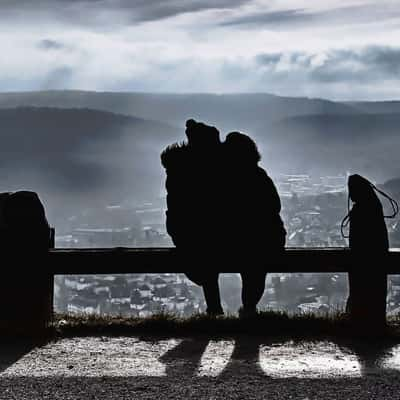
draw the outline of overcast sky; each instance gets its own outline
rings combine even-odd
[[[195,92],[267,92],[284,95],[323,97],[335,99],[400,99],[400,4],[398,0],[177,0],[0,0],[0,40],[3,51],[0,56],[0,91],[12,91],[50,89],[79,89],[105,91]]]

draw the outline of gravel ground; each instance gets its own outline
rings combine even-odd
[[[99,337],[63,339],[37,347],[28,345],[4,344],[0,347],[0,399],[215,399],[400,399],[400,346],[393,344],[350,343],[335,343],[327,341],[302,342],[270,340],[254,337],[238,337],[234,339],[178,338]]]

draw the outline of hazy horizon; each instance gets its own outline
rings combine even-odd
[[[169,91],[151,91],[119,90],[88,90],[76,88],[58,88],[60,89],[26,90],[4,91],[0,90],[0,94],[13,94],[36,93],[41,92],[45,93],[69,92],[95,93],[102,94],[136,94],[164,96],[183,96],[188,95],[199,96],[203,95],[222,96],[256,95],[263,95],[284,98],[288,98],[318,100],[323,100],[341,103],[374,102],[400,102],[400,93],[398,98],[377,99],[369,98],[356,98],[349,100],[342,98],[326,97],[320,96],[288,95],[264,91],[264,92],[251,91],[247,92],[200,92],[183,91],[179,92]]]

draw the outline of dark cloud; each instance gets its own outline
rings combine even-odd
[[[52,15],[58,20],[65,20],[76,23],[87,21],[96,22],[98,15],[108,11],[111,16],[120,13],[129,21],[145,22],[146,21],[154,21],[179,15],[185,13],[202,11],[212,9],[233,9],[243,4],[250,2],[252,0],[165,0],[161,1],[151,0],[48,0],[24,0],[16,2],[9,0],[5,0],[0,3],[0,14],[4,15],[11,13],[19,14],[22,11],[27,12],[41,13],[45,15]],[[114,23],[111,18],[109,23]]]
[[[292,24],[296,22],[303,22],[307,21],[311,19],[313,15],[307,12],[303,9],[292,9],[288,10],[263,12],[262,12],[241,16],[232,18],[225,21],[219,25],[226,26],[233,26],[238,25],[258,27],[267,25],[270,26],[285,24],[289,23]]]
[[[385,47],[379,46],[370,46],[360,51],[342,50],[333,51],[327,54],[327,57],[323,64],[315,68],[311,72],[312,78],[318,81],[327,82],[347,81],[366,82],[389,79],[400,79],[400,48]]]
[[[44,39],[39,42],[38,45],[39,48],[45,50],[59,50],[65,48],[64,44],[63,44],[60,42],[54,40],[48,39]]]
[[[16,19],[22,22],[31,21],[37,22],[41,19],[51,22],[61,22],[105,30],[119,24],[128,24],[161,20],[187,13],[221,9],[234,10],[255,0],[88,0],[1,0],[0,5],[0,19],[11,21]],[[255,29],[266,28],[276,30],[291,28],[298,29],[316,25],[327,26],[331,24],[338,25],[360,24],[373,23],[377,21],[384,23],[391,19],[400,17],[400,8],[393,3],[386,2],[374,4],[369,3],[349,6],[339,6],[323,10],[316,10],[311,7],[303,8],[279,9],[271,10],[266,6],[252,7],[253,12],[226,13],[224,18],[217,25],[228,27],[235,27],[245,29]]]
[[[121,7],[127,11],[132,12],[135,18],[139,20],[146,21],[156,20],[174,16],[185,13],[192,12],[196,12],[211,9],[233,9],[245,3],[249,2],[249,0],[168,0],[164,1],[148,0],[143,0],[134,2],[123,0],[119,2]]]
[[[257,11],[251,14],[233,17],[220,23],[223,26],[235,26],[243,28],[257,29],[261,28],[276,29],[286,29],[288,26],[295,27],[336,24],[361,24],[375,22],[379,20],[383,22],[387,20],[400,17],[400,11],[399,6],[387,4],[383,6],[378,3],[374,4],[364,4],[333,8],[321,11],[314,11],[310,9],[301,8],[272,11]]]
[[[318,82],[330,83],[347,82],[368,82],[389,79],[395,80],[400,79],[400,48],[377,46],[369,46],[361,49],[351,50],[352,49],[334,50],[319,54],[303,53],[302,52],[262,54],[256,57],[256,63],[260,66],[267,69],[269,73],[280,75],[291,75],[292,77],[303,77]],[[285,68],[279,68],[284,64]]]
[[[261,54],[255,57],[258,64],[262,65],[266,65],[273,66],[277,64],[281,59],[283,57],[283,53],[269,53],[265,54]]]
[[[382,71],[382,73],[387,74],[393,76],[400,77],[400,48],[399,48],[373,46],[367,48],[360,57],[362,61],[368,65],[378,70]]]

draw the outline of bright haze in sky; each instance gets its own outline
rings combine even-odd
[[[0,38],[2,50],[0,66],[0,91],[18,91],[60,89],[75,89],[105,91],[185,92],[268,92],[282,95],[324,97],[335,99],[400,99],[400,5],[398,0],[203,0],[0,0]]]

